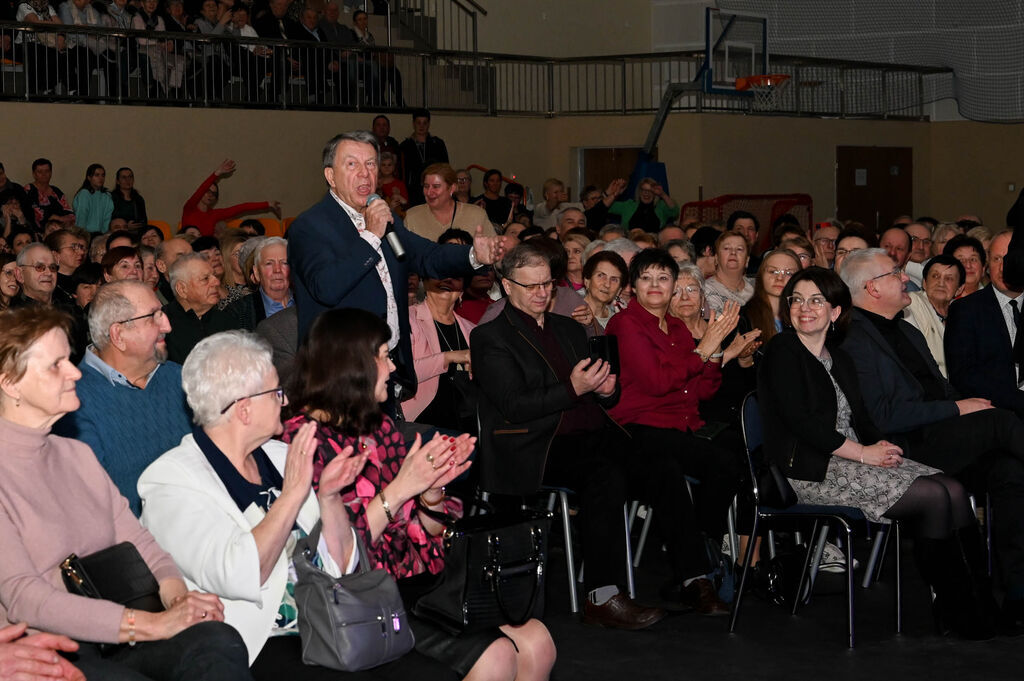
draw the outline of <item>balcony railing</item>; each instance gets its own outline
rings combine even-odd
[[[3,59],[0,69],[0,98],[30,101],[71,101],[198,106],[273,107],[289,109],[383,110],[422,106],[437,110],[488,115],[528,115],[639,114],[657,112],[665,90],[675,83],[692,83],[673,103],[671,111],[763,112],[748,94],[707,94],[696,84],[704,53],[666,53],[587,58],[555,59],[463,52],[386,48],[344,48],[330,44],[203,35],[0,23]],[[953,94],[952,74],[947,70],[773,56],[771,71],[792,76],[773,109],[781,114],[838,117],[923,117],[927,103]]]

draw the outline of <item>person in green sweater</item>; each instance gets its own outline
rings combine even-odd
[[[609,215],[616,215],[620,217],[619,224],[628,229],[640,228],[647,232],[656,233],[665,225],[668,220],[678,218],[679,209],[676,203],[655,179],[648,177],[639,182],[636,190],[635,199],[615,202],[608,209]]]
[[[106,232],[113,212],[113,201],[109,192],[105,187],[105,170],[101,164],[92,164],[87,167],[86,176],[81,188],[75,196],[73,202],[73,206],[77,224],[94,234]]]

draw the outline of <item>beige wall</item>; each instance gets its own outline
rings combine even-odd
[[[55,162],[54,183],[73,196],[89,163],[103,163],[111,178],[118,165],[132,166],[153,218],[178,223],[182,203],[225,156],[238,161],[236,175],[222,183],[221,205],[262,199],[280,199],[286,215],[295,215],[322,196],[324,187],[319,159],[322,143],[338,131],[369,126],[372,114],[127,107],[0,102],[0,128],[19,133],[6,135],[1,158],[10,176],[21,182],[30,181],[30,162],[41,155]],[[700,184],[707,199],[724,193],[810,192],[817,218],[831,215],[835,206],[834,163],[836,145],[911,146],[914,150],[914,211],[945,219],[976,210],[992,224],[1000,224],[1015,195],[1006,192],[1006,182],[1024,182],[1017,160],[1024,156],[1024,138],[1017,127],[960,122],[934,123],[847,121],[732,115],[675,114],[668,119],[659,143],[660,160],[667,164],[671,193],[680,202],[696,200]],[[549,176],[564,177],[576,192],[576,148],[585,147],[639,146],[645,139],[652,116],[536,118],[501,118],[437,115],[431,130],[446,140],[454,165],[480,164],[514,174],[540,197],[540,185]],[[402,140],[411,130],[408,115],[392,115],[394,136]]]
[[[649,0],[624,0],[605,2],[589,0],[522,0],[516,2],[500,1],[484,1],[488,15],[478,17],[479,49],[484,52],[555,57],[586,56],[651,52],[651,4]]]

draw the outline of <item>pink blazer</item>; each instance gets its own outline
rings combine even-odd
[[[411,330],[411,341],[415,372],[418,380],[418,387],[416,395],[402,403],[402,408],[408,421],[414,421],[436,396],[439,382],[439,376],[447,370],[444,361],[437,330],[434,324],[429,308],[424,301],[409,308],[409,318]],[[456,320],[467,342],[475,324],[457,315]]]

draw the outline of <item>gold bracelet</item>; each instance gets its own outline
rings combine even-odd
[[[390,506],[383,494],[382,490],[378,495],[381,501],[383,509],[387,517],[389,524],[394,522],[394,518],[391,511]]]
[[[130,608],[127,610],[128,624],[128,644],[131,648],[136,646],[135,610]]]

